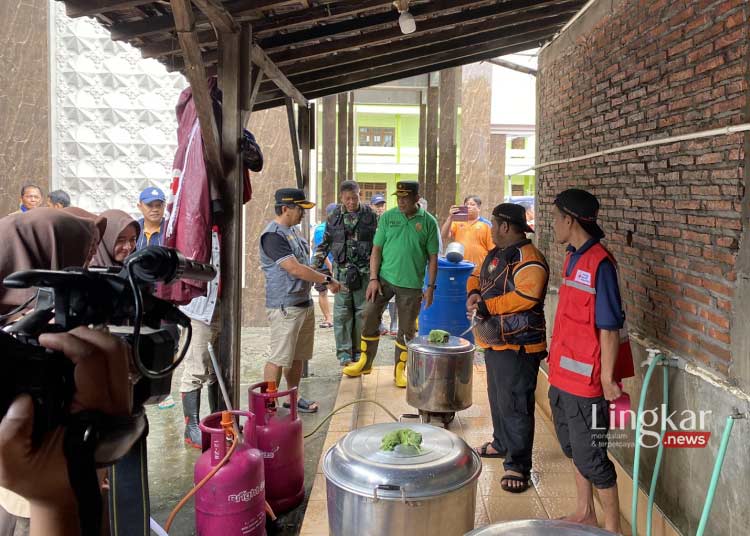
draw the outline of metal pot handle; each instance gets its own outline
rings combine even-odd
[[[399,424],[400,423],[404,421],[402,420],[406,418],[415,419],[419,419],[420,423],[424,423],[424,421],[422,415],[414,414],[401,414],[398,419]]]
[[[379,500],[378,494],[378,490],[387,491],[394,491],[399,490],[401,493],[401,500],[404,504],[406,502],[405,491],[402,487],[398,485],[386,484],[381,484],[376,486],[373,490],[373,497],[375,501]]]

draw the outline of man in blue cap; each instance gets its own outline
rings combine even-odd
[[[166,203],[166,197],[163,191],[159,187],[151,186],[142,191],[139,198],[138,207],[143,216],[139,221],[141,232],[136,245],[136,249],[141,249],[147,246],[154,245],[161,245],[163,241],[165,222],[164,215]]]

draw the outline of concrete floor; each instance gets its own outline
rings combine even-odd
[[[484,459],[477,492],[475,523],[476,528],[492,523],[533,518],[552,519],[569,514],[575,509],[576,495],[573,465],[562,453],[554,433],[553,425],[541,409],[537,407],[533,455],[532,486],[523,493],[511,494],[500,489],[499,482],[504,471],[502,459]],[[473,405],[466,410],[457,413],[455,421],[449,425],[449,429],[464,439],[469,445],[476,446],[491,439],[492,429],[486,383],[486,375],[483,356],[478,352],[475,362],[473,382]],[[394,387],[391,366],[374,368],[372,375],[363,376],[361,386],[358,380],[346,379],[340,383],[337,405],[341,405],[358,397],[375,399],[397,415],[414,411],[405,401],[405,390]],[[326,450],[354,428],[391,421],[390,417],[381,409],[368,404],[342,413],[333,419],[325,443]],[[321,461],[318,466],[301,536],[329,536],[325,483]],[[631,534],[630,526],[622,519],[623,534]],[[604,520],[597,500],[597,513],[599,520]]]
[[[182,367],[175,371],[172,384],[175,407],[168,409],[160,409],[155,406],[147,407],[150,429],[148,438],[149,476],[151,515],[162,526],[172,509],[193,485],[193,467],[200,454],[198,450],[184,447],[183,438],[184,425],[179,395],[179,389]],[[309,377],[302,381],[301,392],[304,397],[319,402],[320,410],[315,414],[302,414],[304,433],[308,433],[334,408],[341,376],[341,369],[335,357],[335,346],[332,328],[317,328],[315,336],[315,354],[309,366]],[[247,388],[262,378],[262,369],[269,350],[269,328],[242,328],[242,360],[241,375],[242,408],[247,409]],[[283,530],[277,533],[282,536],[293,536],[299,533],[328,428],[327,422],[317,433],[305,442],[305,476],[306,498],[301,506],[278,519]],[[194,519],[194,504],[192,500],[178,513],[169,534],[180,536],[191,536],[195,534]],[[392,364],[394,339],[387,336],[382,339],[376,364]],[[202,395],[202,418],[209,414],[205,391]],[[316,304],[317,322],[322,320]]]

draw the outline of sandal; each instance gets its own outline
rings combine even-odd
[[[504,474],[501,479],[500,484],[501,488],[505,491],[511,493],[522,493],[527,490],[530,486],[528,477],[521,476],[509,474]],[[515,482],[520,482],[524,484],[521,486],[509,486],[506,482],[508,481]]]
[[[488,452],[488,448],[492,445],[492,442],[485,442],[481,447],[477,447],[474,449],[479,456],[485,458],[504,458],[507,453],[502,453],[498,452],[492,453]]]
[[[321,328],[331,328],[333,327],[333,323],[325,321],[324,321],[319,324],[320,329]]]
[[[319,410],[317,402],[309,401],[305,399],[300,397],[297,402],[297,408],[299,412],[304,413],[315,413]],[[289,408],[290,406],[289,402],[284,402],[282,407]]]

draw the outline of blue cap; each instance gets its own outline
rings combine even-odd
[[[139,200],[141,202],[147,204],[158,200],[164,202],[166,201],[166,197],[164,193],[159,187],[152,186],[143,190],[140,195]]]
[[[386,201],[383,195],[378,194],[371,197],[371,205],[376,205],[387,202]]]

